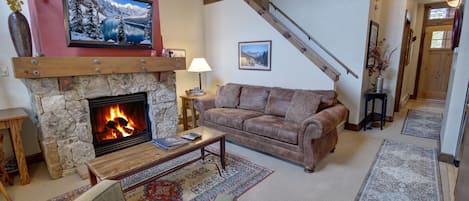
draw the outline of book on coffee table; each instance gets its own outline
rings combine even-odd
[[[171,136],[169,137],[160,138],[154,139],[153,138],[152,143],[166,150],[174,149],[175,148],[185,145],[189,143],[189,141],[183,139],[177,136]]]
[[[197,138],[201,138],[201,135],[197,133],[192,132],[187,134],[181,135],[181,139],[182,138],[193,141],[194,140],[199,139]]]

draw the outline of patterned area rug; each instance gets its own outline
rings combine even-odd
[[[374,163],[356,198],[356,201],[442,201],[442,195],[439,168],[437,158],[437,150],[430,148],[425,148],[410,144],[405,144],[400,142],[385,140],[381,146]]]
[[[273,171],[233,154],[226,153],[226,170],[223,171],[219,166],[220,162],[218,156],[208,155],[204,161],[198,161],[175,172],[161,178],[155,181],[149,182],[137,188],[125,193],[127,201],[160,200],[213,200],[218,194],[223,193],[232,195],[238,197],[270,175]],[[200,156],[200,151],[196,151],[173,160],[162,165],[125,178],[121,182],[124,188],[157,174],[167,169],[183,162]],[[87,185],[61,195],[48,201],[71,201],[91,187]],[[161,199],[164,195],[166,199]],[[216,153],[218,151],[212,150]]]
[[[402,132],[403,135],[407,135],[438,140],[440,139],[440,131],[441,127],[442,117],[441,113],[437,113],[425,111],[415,110],[409,110],[406,117],[403,127]]]

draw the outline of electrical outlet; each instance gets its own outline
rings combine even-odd
[[[7,77],[9,75],[8,66],[4,65],[0,65],[0,76],[5,77]]]

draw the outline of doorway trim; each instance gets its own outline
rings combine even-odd
[[[435,8],[448,8],[448,5],[445,3],[432,3],[428,4],[424,4],[424,10],[423,25],[422,25],[420,45],[416,73],[414,88],[413,93],[410,97],[410,99],[417,99],[420,77],[421,68],[423,61],[423,56],[424,50],[423,52],[425,41],[423,40],[425,37],[425,31],[428,26],[443,25],[452,25],[453,21],[453,19],[436,20],[428,20],[428,17],[430,9]]]
[[[409,46],[412,42],[412,41],[408,39],[412,39],[411,22],[407,17],[408,13],[408,10],[406,10],[405,15],[405,19],[403,29],[403,35],[401,43],[400,59],[399,60],[398,74],[396,86],[396,94],[394,102],[394,112],[399,112],[401,99],[403,81],[404,73],[404,68],[408,63],[409,55],[408,55],[410,50]]]

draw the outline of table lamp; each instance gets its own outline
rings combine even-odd
[[[201,75],[202,72],[206,72],[211,71],[211,69],[207,62],[204,58],[194,58],[191,63],[190,68],[189,66],[188,72],[197,72],[199,77],[199,90],[200,88],[199,94],[197,93],[192,93],[196,95],[202,95],[204,94],[202,90]]]

